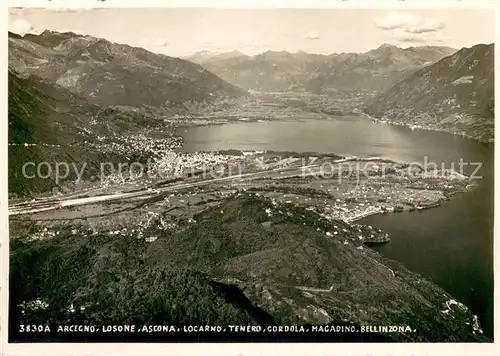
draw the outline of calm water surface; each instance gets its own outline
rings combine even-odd
[[[299,120],[264,122],[249,122],[183,128],[178,131],[184,138],[184,151],[216,150],[225,149],[302,151],[329,152],[343,155],[376,156],[410,162],[423,162],[426,156],[428,161],[451,169],[453,162],[457,169],[461,158],[465,162],[480,162],[482,166],[478,173],[482,177],[479,187],[470,192],[456,195],[438,208],[416,212],[371,216],[360,222],[386,230],[393,237],[390,243],[376,248],[381,254],[401,262],[408,268],[423,275],[432,280],[468,306],[478,315],[486,335],[493,336],[493,146],[443,133],[424,131],[413,131],[406,128],[374,123],[366,119],[357,117],[338,117],[326,120]],[[465,166],[465,171],[470,174],[476,166]]]

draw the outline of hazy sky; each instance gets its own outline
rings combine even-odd
[[[304,51],[314,53],[363,52],[377,47],[383,43],[389,43],[404,47],[419,45],[444,45],[458,48],[471,46],[480,43],[492,43],[494,39],[493,11],[486,9],[418,9],[413,10],[367,9],[169,9],[50,9],[10,9],[9,30],[21,34],[28,32],[40,32],[46,29],[58,31],[69,31],[105,38],[111,41],[144,47],[152,51],[174,56],[184,56],[201,50],[220,51],[238,50],[248,54],[254,54],[269,50]]]

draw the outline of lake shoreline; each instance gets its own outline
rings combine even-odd
[[[439,132],[461,137],[467,139],[479,142],[484,144],[488,144],[493,145],[495,140],[482,140],[468,134],[464,133],[459,133],[444,129],[434,127],[426,126],[414,125],[402,122],[399,122],[391,120],[378,118],[372,116],[364,112],[360,112],[359,115],[368,119],[375,123],[386,124],[394,126],[404,127],[411,130],[428,131]]]
[[[191,128],[187,135],[182,133],[185,140],[183,147],[187,152],[201,150],[214,151],[237,147],[245,151],[250,151],[259,147],[263,150],[280,149],[299,152],[303,151],[336,152],[345,157],[350,154],[386,156],[394,158],[396,162],[422,161],[422,156],[436,162],[458,162],[461,157],[466,161],[483,163],[480,173],[484,178],[465,191],[453,197],[444,204],[440,203],[439,209],[429,208],[413,211],[414,214],[403,214],[374,212],[356,221],[365,224],[367,219],[390,221],[391,230],[406,231],[399,239],[405,239],[410,232],[403,222],[409,218],[418,221],[431,216],[431,221],[426,223],[427,238],[432,240],[422,243],[415,241],[415,247],[420,251],[419,256],[428,256],[430,265],[437,263],[436,267],[427,271],[419,266],[420,259],[407,253],[403,242],[394,243],[394,237],[382,250],[387,248],[395,250],[389,257],[411,267],[410,269],[427,276],[437,276],[440,281],[445,281],[458,272],[472,282],[462,290],[458,281],[456,287],[441,283],[453,295],[458,295],[465,304],[472,306],[481,321],[486,333],[492,336],[492,310],[489,306],[492,282],[489,278],[492,249],[490,226],[482,212],[484,208],[479,202],[491,198],[493,153],[494,143],[487,143],[437,130],[412,130],[404,126],[375,124],[372,120],[366,120],[369,116],[356,113],[359,123],[352,120],[343,120],[337,125],[331,120],[315,120],[309,123],[292,120],[265,123],[260,131],[257,126],[243,122],[231,123],[220,131],[205,129],[199,131]],[[447,247],[448,230],[441,231],[441,225],[447,225],[456,236],[451,248],[444,247],[438,250],[427,251],[437,243]],[[453,251],[459,240],[464,249],[449,256],[446,269],[451,271],[441,276],[442,266],[442,255],[448,255],[448,251]],[[459,217],[451,213],[457,209],[463,211]],[[205,140],[206,131],[211,136],[212,143]],[[233,145],[224,141],[228,134]],[[481,274],[471,274],[480,267]],[[271,143],[262,148],[260,142]],[[436,217],[447,216],[445,221]],[[267,133],[275,130],[274,136]],[[303,144],[304,140],[308,140],[309,144]],[[312,131],[313,135],[309,135],[307,131]],[[316,126],[322,128],[316,131]],[[291,134],[297,132],[296,136]]]

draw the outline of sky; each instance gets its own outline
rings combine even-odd
[[[494,43],[494,28],[493,11],[489,9],[368,9],[232,9],[173,8],[167,9],[93,8],[79,9],[57,8],[53,9],[29,8],[10,8],[9,13],[9,30],[18,34],[39,33],[46,29],[61,32],[72,32],[105,38],[111,41],[145,48],[154,52],[174,56],[186,56],[199,51],[224,52],[234,50],[253,55],[270,50],[295,52],[300,51],[325,54],[347,52],[365,52],[386,43],[404,47],[426,45],[441,45],[456,48],[469,47],[479,43]]]

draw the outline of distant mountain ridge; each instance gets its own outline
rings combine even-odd
[[[453,48],[432,46],[401,48],[391,45],[385,44],[373,50],[363,53],[345,53],[325,55],[300,52],[292,53],[284,51],[267,51],[258,55],[250,56],[240,54],[236,56],[214,55],[199,61],[200,52],[190,58],[200,63],[206,68],[232,84],[246,89],[266,92],[298,90],[315,93],[325,93],[342,91],[359,92],[376,92],[384,89],[416,70],[432,63],[457,51]]]
[[[224,52],[214,52],[205,50],[203,51],[199,51],[192,55],[183,58],[190,61],[201,65],[207,62],[217,60],[223,60],[232,58],[247,57],[248,56],[236,50],[232,51]]]
[[[435,129],[463,135],[486,142],[492,142],[494,135],[494,44],[481,44],[468,48],[463,48],[451,56],[446,57],[435,63],[419,70],[412,75],[396,84],[368,102],[365,106],[365,112],[374,117],[388,120],[392,122]]]

